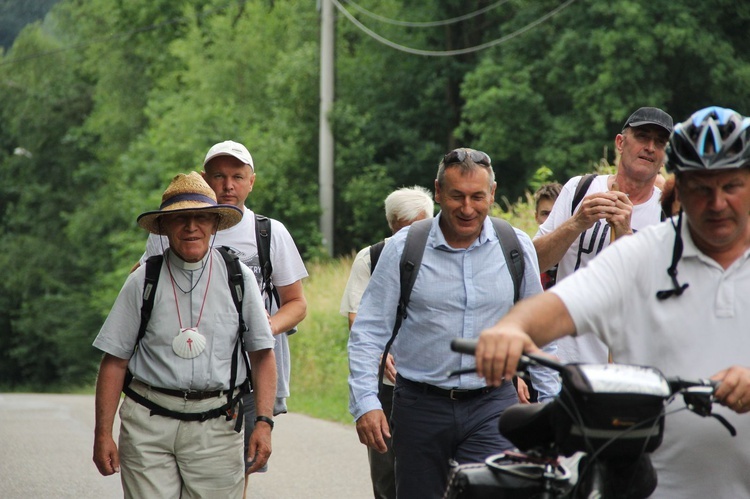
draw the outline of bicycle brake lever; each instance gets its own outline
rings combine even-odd
[[[714,388],[710,386],[693,386],[682,391],[684,401],[689,410],[703,417],[711,416],[712,412],[713,396]]]
[[[712,412],[711,416],[718,420],[729,432],[732,437],[734,437],[738,434],[736,430],[731,423],[727,422],[729,421],[721,415],[719,414],[713,414]]]
[[[712,405],[714,401],[713,394],[714,390],[714,386],[694,386],[683,391],[683,398],[689,410],[703,417],[711,416],[721,423],[729,432],[732,437],[736,436],[737,432],[733,425],[723,416],[712,412]]]

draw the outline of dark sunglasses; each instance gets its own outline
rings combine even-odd
[[[491,167],[491,159],[487,154],[481,151],[472,150],[468,152],[464,149],[456,149],[444,155],[443,162],[445,166],[452,164],[464,162],[468,154],[473,162],[487,167]]]

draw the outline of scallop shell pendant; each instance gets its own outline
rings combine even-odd
[[[180,333],[174,338],[172,345],[174,353],[183,358],[187,359],[191,359],[196,357],[204,351],[206,343],[206,338],[198,332],[196,328],[181,328]]]

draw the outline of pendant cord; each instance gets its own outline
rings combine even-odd
[[[204,260],[202,267],[201,272],[198,278],[189,290],[185,290],[175,281],[173,276],[171,272],[171,268],[169,266],[169,259],[168,256],[166,260],[169,271],[170,275],[172,279],[173,287],[176,285],[179,290],[185,294],[191,293],[195,288],[199,282],[203,275],[206,267],[206,263]]]
[[[209,255],[210,262],[209,263],[209,270],[208,279],[197,322],[194,327],[196,329],[198,328],[201,320],[209,288],[212,275],[213,259],[213,252],[211,251]],[[167,258],[167,268],[169,273],[172,286],[180,329],[183,329],[177,295],[175,286],[186,294],[175,281],[169,263],[169,258]],[[189,292],[194,290],[201,278],[205,269],[205,261],[203,267],[203,268],[198,279]]]

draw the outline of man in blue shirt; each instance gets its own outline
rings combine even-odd
[[[446,487],[450,460],[460,463],[477,462],[513,446],[498,433],[498,419],[503,410],[519,400],[511,382],[492,389],[475,373],[449,378],[447,372],[474,366],[474,358],[450,352],[450,341],[454,338],[477,338],[481,330],[493,324],[513,306],[514,287],[498,238],[488,217],[496,186],[490,158],[483,152],[462,148],[450,152],[441,161],[435,183],[435,199],[442,209],[433,221],[407,312],[392,350],[399,372],[396,381],[391,419],[396,465],[397,496],[401,498],[442,497]],[[391,437],[387,420],[377,396],[379,358],[392,332],[400,293],[400,260],[409,228],[397,232],[385,247],[364,296],[350,334],[349,349],[350,375],[350,411],[355,418],[360,441],[375,450],[386,452],[385,438]],[[526,272],[519,292],[522,298],[542,292],[535,251],[530,237],[516,229],[524,254]],[[556,394],[558,387],[556,378],[539,379],[538,386],[547,397]]]

